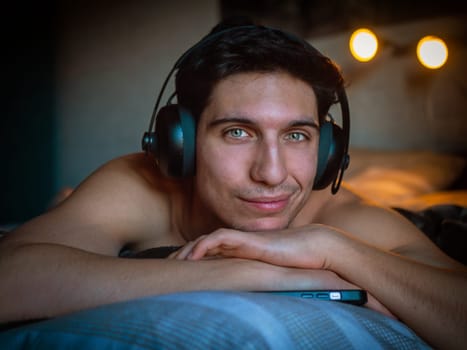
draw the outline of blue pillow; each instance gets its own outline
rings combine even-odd
[[[178,293],[144,298],[107,305],[28,325],[0,333],[0,345],[5,349],[143,349],[314,349],[377,349],[388,348],[425,349],[429,348],[414,332],[403,324],[366,308],[336,302],[305,299],[260,293],[203,291]]]

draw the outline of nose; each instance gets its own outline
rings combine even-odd
[[[276,186],[284,182],[287,177],[287,172],[286,163],[282,153],[280,145],[277,141],[273,142],[266,142],[264,139],[258,146],[255,159],[251,168],[251,177],[255,182],[259,182],[269,186]]]

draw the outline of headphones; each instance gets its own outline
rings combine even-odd
[[[222,30],[208,35],[185,52],[176,62],[166,78],[159,93],[151,118],[148,130],[144,134],[142,140],[142,149],[154,158],[159,168],[164,175],[170,177],[184,177],[194,175],[195,169],[196,147],[196,124],[194,116],[185,108],[180,105],[171,103],[172,98],[177,94],[173,92],[166,105],[159,110],[160,103],[169,80],[187,56],[196,49],[212,41],[224,33],[249,28],[258,28],[254,25],[243,25]],[[332,183],[331,191],[334,195],[339,189],[345,171],[349,164],[350,158],[348,153],[350,128],[350,117],[347,96],[343,87],[337,91],[337,98],[341,108],[342,128],[337,125],[329,113],[320,128],[320,134],[317,170],[313,186],[314,190],[324,189]],[[306,45],[319,52],[307,42],[287,33],[281,32],[295,41]],[[275,31],[280,30],[268,28]]]

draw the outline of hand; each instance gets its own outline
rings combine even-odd
[[[294,270],[299,275],[296,283],[291,283],[290,278],[284,279],[284,285],[279,286],[275,289],[358,289],[362,288],[344,280],[331,271],[327,271],[329,266],[327,254],[332,254],[333,243],[337,242],[336,238],[343,239],[350,239],[346,234],[324,225],[312,225],[300,228],[277,231],[246,232],[230,229],[220,229],[208,235],[201,236],[194,241],[189,242],[177,252],[171,254],[170,258],[182,260],[195,260],[219,258],[237,258],[262,261],[266,263],[284,267],[294,267],[289,269],[288,278]],[[394,318],[393,314],[382,304],[368,292],[368,300],[367,307]],[[300,273],[308,273],[305,277]]]
[[[246,232],[230,229],[219,229],[208,235],[201,236],[196,240],[188,243],[178,251],[172,254],[171,258],[183,260],[197,260],[215,257],[231,257],[263,261],[274,265],[314,269],[327,269],[329,265],[328,260],[335,238],[341,236],[345,238],[345,234],[327,226],[321,225],[309,225],[309,226],[278,231]]]
[[[243,265],[238,263],[247,264],[249,267],[254,266],[253,270],[246,274],[255,281],[246,290],[250,291],[259,290],[265,291],[296,290],[327,290],[350,289],[361,289],[360,287],[345,280],[332,271],[321,269],[306,269],[278,266],[256,261],[237,259],[223,258],[220,256],[210,256],[202,259],[222,259],[226,261],[230,260],[236,267],[236,269],[242,269]],[[395,319],[395,316],[372,295],[368,292],[368,303],[364,306]],[[192,248],[196,241],[194,241],[178,251],[171,254],[171,259],[185,259],[183,256]]]

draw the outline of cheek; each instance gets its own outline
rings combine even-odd
[[[197,149],[197,159],[196,163],[197,175],[201,186],[204,187],[207,185],[214,185],[218,183],[223,187],[227,187],[231,186],[240,179],[245,160],[241,158],[239,152],[219,147],[211,147],[208,143],[206,145]]]
[[[303,152],[293,153],[290,154],[289,157],[288,167],[289,175],[293,177],[301,186],[301,187],[305,188],[313,184],[316,172],[317,162],[317,152],[312,151],[308,150]]]
[[[224,213],[231,212],[233,203],[232,198],[239,188],[242,188],[243,179],[242,168],[238,163],[241,160],[234,158],[239,156],[228,153],[224,150],[221,151],[219,148],[199,149],[196,165],[197,167],[195,180],[199,198],[205,207],[210,211],[216,214],[221,218]]]

